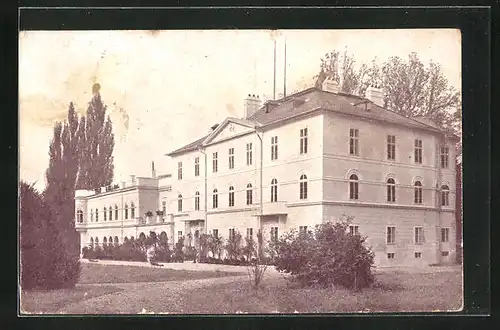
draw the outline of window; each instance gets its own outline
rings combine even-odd
[[[246,203],[247,205],[251,205],[253,202],[253,196],[252,185],[250,184],[247,185],[246,196]]]
[[[307,180],[307,176],[304,174],[302,174],[300,178],[299,185],[299,189],[300,199],[303,200],[307,199],[308,195],[308,189]]]
[[[277,185],[277,181],[276,179],[272,179],[271,184],[271,202],[277,202],[277,191],[278,187]]]
[[[359,235],[359,227],[356,225],[349,225],[349,233],[352,235]]]
[[[441,188],[441,206],[449,206],[449,188],[447,185],[443,185]]]
[[[414,185],[414,203],[417,204],[422,204],[422,185],[420,181],[416,181]]]
[[[178,180],[182,180],[182,162],[178,162]]]
[[[308,146],[308,129],[306,128],[302,129],[300,129],[300,154],[307,154]]]
[[[358,200],[359,198],[359,188],[358,177],[356,174],[352,174],[349,178],[350,182],[349,183],[349,198],[352,200]]]
[[[183,232],[182,231],[178,231],[178,241],[180,241],[181,240],[183,236]]]
[[[199,176],[199,157],[196,157],[195,160],[195,167],[194,172],[195,170],[195,176]]]
[[[96,222],[98,222],[99,218],[99,213],[98,209],[95,209],[96,217]]]
[[[415,163],[422,164],[422,140],[418,139],[415,139],[415,142],[414,149],[415,147],[414,154]]]
[[[115,206],[115,220],[118,220],[119,216],[118,206],[116,204]]]
[[[229,239],[233,239],[235,236],[235,230],[234,228],[230,228],[229,231]]]
[[[90,219],[92,223],[94,220],[94,214],[92,208],[90,211]]]
[[[275,160],[278,159],[278,137],[276,136],[272,137],[271,138],[271,160]]]
[[[253,240],[253,228],[247,228],[247,237],[249,240]]]
[[[218,170],[218,153],[216,152],[214,153],[213,154],[213,171],[215,174]]]
[[[395,181],[393,178],[389,178],[387,181],[387,201],[390,202],[395,202]]]
[[[96,237],[94,241],[96,246],[99,246],[99,239]]]
[[[103,245],[102,243],[103,247],[105,247],[107,246],[107,239],[105,236],[103,239]]]
[[[351,127],[350,132],[350,136],[349,151],[350,155],[359,155],[359,130],[357,129],[352,129]]]
[[[387,258],[390,259],[395,259],[395,253],[387,253]]]
[[[273,241],[277,241],[278,239],[278,227],[271,227],[271,240]]]
[[[230,148],[229,151],[229,169],[234,169],[234,148]]]
[[[395,160],[395,156],[396,148],[395,150],[396,144],[396,137],[393,135],[388,135],[387,138],[387,154],[388,160]]]
[[[79,223],[83,223],[83,211],[81,210],[77,210],[77,222]]]
[[[94,240],[91,236],[90,241],[90,248],[94,248]]]
[[[414,230],[414,243],[417,244],[422,244],[423,242],[423,228],[421,227],[415,227]]]
[[[103,212],[103,221],[106,221],[107,219],[107,209],[108,208],[104,207]]]
[[[178,212],[182,212],[182,196],[180,193],[178,196]]]
[[[234,188],[235,187],[231,186],[229,188],[229,205],[230,207],[234,206]]]
[[[219,190],[215,189],[213,191],[213,206],[211,207],[215,208],[218,208],[218,191]]]
[[[448,162],[449,152],[449,148],[447,147],[441,147],[441,153],[440,158],[441,168],[448,168]]]
[[[449,254],[449,252],[447,251],[442,251],[441,254],[443,257],[447,257]]]
[[[110,221],[113,220],[113,213],[111,205],[109,208],[109,219]],[[117,218],[114,219],[117,220]]]
[[[213,229],[212,232],[213,235],[216,239],[218,236],[218,229]]]
[[[115,236],[114,239],[114,244],[117,245],[119,244],[119,240],[117,236]]]
[[[133,202],[131,204],[130,210],[131,210],[130,214],[131,212],[131,219],[134,219],[135,217],[135,206]]]
[[[421,252],[415,252],[414,254],[415,258],[421,258],[422,254]]]
[[[252,157],[252,143],[247,143],[246,146],[246,164],[248,165],[252,165],[253,160]]]
[[[396,227],[392,226],[393,227],[387,227],[387,244],[395,244]]]
[[[307,226],[299,226],[299,235],[303,236],[307,234]]]
[[[162,212],[165,217],[166,214],[166,201],[162,201]]]
[[[197,190],[195,193],[195,211],[199,211],[200,209],[200,194]]]
[[[449,242],[449,228],[441,228],[441,242],[445,242],[443,243]]]

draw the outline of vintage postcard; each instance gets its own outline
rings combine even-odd
[[[20,314],[225,314],[418,312],[457,311],[463,307],[462,249],[461,33],[452,29],[351,30],[22,31],[19,36],[20,232]]]

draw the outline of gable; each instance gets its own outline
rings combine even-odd
[[[220,128],[216,134],[208,139],[205,143],[214,143],[218,142],[238,136],[251,133],[255,130],[254,129],[244,125],[230,121],[228,121],[224,126]]]

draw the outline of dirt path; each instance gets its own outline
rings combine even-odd
[[[144,308],[146,312],[163,313],[183,313],[182,307],[185,305],[183,292],[212,285],[228,283],[248,281],[248,276],[232,276],[227,277],[182,281],[159,282],[153,283],[119,283],[115,286],[124,290],[119,292],[105,295],[70,304],[61,309],[58,313],[71,314],[137,314],[143,312]],[[98,286],[102,284],[85,284],[80,287],[91,286]]]

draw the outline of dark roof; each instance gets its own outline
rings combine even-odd
[[[246,120],[253,121],[263,126],[285,120],[295,116],[322,109],[347,115],[352,115],[368,119],[386,122],[404,126],[418,128],[436,132],[441,130],[431,126],[376,105],[365,98],[349,94],[328,92],[312,87],[278,100],[268,101],[254,114]],[[209,134],[187,145],[168,154],[168,156],[194,150],[196,150],[210,134]],[[363,103],[370,103],[370,110],[366,110],[364,106],[355,106]],[[297,103],[296,100],[302,100]]]
[[[399,114],[376,105],[370,102],[370,110],[366,111],[364,106],[355,106],[355,104],[369,102],[369,100],[361,97],[342,93],[334,93],[323,91],[313,87],[280,100],[280,104],[268,110],[264,106],[248,119],[254,120],[263,125],[269,124],[311,111],[322,109],[349,115],[353,115],[369,119],[378,120],[401,125],[437,131],[435,128],[415,120],[403,116]],[[304,102],[293,102],[298,98],[306,101]]]
[[[167,156],[169,156],[186,152],[195,150],[202,145],[202,142],[211,134],[208,134],[203,137],[189,144],[182,147],[167,154]]]

